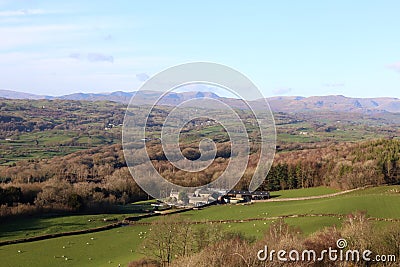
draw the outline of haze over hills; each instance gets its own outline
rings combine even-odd
[[[0,98],[15,99],[44,99],[49,97],[43,95],[39,95],[28,93],[20,92],[9,90],[1,90],[0,88]]]
[[[352,98],[339,95],[329,95],[327,96],[313,96],[309,97],[293,96],[280,96],[267,98],[271,109],[276,112],[283,112],[287,113],[296,112],[328,111],[341,112],[351,112],[369,114],[390,112],[391,113],[400,113],[400,99],[387,97],[369,98]],[[109,93],[78,93],[60,96],[56,97],[52,96],[38,95],[7,90],[0,90],[0,97],[11,99],[54,99],[86,101],[111,101],[128,104],[132,96],[136,95],[142,104],[153,104],[162,94],[162,92],[156,91],[125,92],[121,91],[117,91]],[[238,99],[221,97],[214,93],[208,92],[194,91],[196,92],[184,92],[178,93],[172,92],[165,95],[159,103],[163,105],[177,105],[189,99],[206,97],[215,99],[219,99],[233,107],[241,108],[245,107],[244,102]],[[257,99],[254,103],[256,108],[259,101]]]

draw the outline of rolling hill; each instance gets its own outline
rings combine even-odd
[[[293,96],[280,96],[267,98],[270,106],[274,112],[297,113],[301,112],[324,111],[344,112],[368,114],[385,113],[400,113],[400,99],[388,97],[368,98],[352,98],[341,95],[330,95],[326,96],[313,96],[309,97]],[[24,93],[8,90],[0,90],[0,97],[12,99],[54,99],[73,100],[96,101],[112,101],[126,104],[130,102],[131,97],[135,95],[143,105],[148,104],[152,104],[162,96],[162,92],[156,91],[125,92],[121,91],[117,91],[109,93],[77,93],[60,96],[59,97],[39,95]],[[189,99],[206,97],[215,99],[219,99],[233,107],[240,108],[245,108],[242,100],[231,98],[221,97],[214,93],[210,92],[205,92],[196,91],[192,92],[186,92],[178,93],[172,92],[163,96],[159,104],[175,106]],[[259,100],[254,100],[255,107],[264,107]]]

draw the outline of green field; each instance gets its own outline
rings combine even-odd
[[[140,210],[151,210],[154,208],[150,206],[151,201],[144,201],[122,206],[118,206],[118,209],[112,214],[99,214],[63,216],[54,214],[31,217],[19,217],[3,221],[0,225],[0,241],[7,240],[11,240],[64,232],[81,230],[103,226],[111,224],[120,221],[129,216],[134,216],[142,214],[144,213]]]
[[[371,188],[355,191],[342,195],[328,198],[296,201],[274,202],[267,202],[248,205],[223,205],[185,212],[179,215],[183,218],[196,221],[221,220],[240,220],[236,222],[221,222],[222,227],[227,231],[239,231],[248,236],[261,237],[271,223],[279,216],[301,214],[308,215],[304,217],[294,217],[284,219],[288,224],[299,227],[306,236],[327,226],[335,225],[340,226],[343,219],[335,215],[345,215],[358,210],[366,210],[369,217],[378,218],[400,218],[400,186],[383,186],[376,188]],[[0,247],[0,256],[2,260],[2,266],[66,266],[119,266],[125,266],[130,261],[142,257],[140,244],[139,231],[149,231],[150,225],[133,225],[96,233],[50,239],[28,243],[11,245]],[[303,195],[314,195],[324,189],[305,190]],[[158,219],[156,217],[141,220],[141,222],[150,222]],[[299,191],[285,193],[286,195],[299,196]],[[255,221],[239,222],[246,219],[258,219]],[[325,216],[313,217],[309,214],[321,214]],[[326,216],[330,213],[334,216]],[[22,233],[17,233],[17,237]]]
[[[318,199],[294,201],[276,202],[267,202],[247,205],[213,206],[200,212],[194,211],[185,212],[182,216],[195,220],[202,220],[206,219],[210,220],[229,219],[264,218],[287,215],[302,214],[348,214],[356,210],[367,211],[368,216],[380,218],[400,218],[400,193],[391,193],[390,190],[394,188],[400,188],[400,186],[389,186],[391,187],[370,188],[356,191],[346,194],[334,197]]]
[[[11,165],[19,161],[25,160],[49,158],[56,156],[63,156],[84,149],[105,145],[115,144],[120,140],[121,126],[125,110],[125,105],[112,102],[90,102],[51,100],[10,100],[2,99],[0,102],[1,107],[0,112],[0,118],[2,126],[0,130],[0,165]],[[14,121],[8,119],[11,113]]]
[[[274,198],[293,198],[302,197],[317,196],[335,193],[339,192],[340,191],[332,188],[326,187],[321,186],[321,187],[304,188],[300,189],[288,190],[283,190],[271,192],[271,197]]]
[[[0,140],[0,148],[3,150],[0,159],[0,164],[4,164],[8,165],[13,162],[18,162],[16,161],[42,158],[48,158],[65,155],[81,150],[103,145],[112,144],[116,142],[115,139],[108,137],[108,138],[101,134],[91,135],[90,138],[87,134],[83,135],[76,131],[54,130],[47,130],[49,131],[22,133],[18,137],[18,139],[14,140]],[[117,127],[110,130],[116,134],[117,132]],[[76,143],[73,145],[67,145],[72,142]]]
[[[2,261],[1,266],[13,267],[18,266],[118,266],[119,263],[122,266],[126,266],[128,262],[136,258],[140,258],[141,255],[138,249],[141,240],[137,237],[140,231],[145,231],[149,227],[141,226],[124,227],[107,231],[76,236],[72,236],[28,243],[5,246],[0,248],[0,254]]]
[[[56,233],[80,230],[103,226],[123,219],[128,215],[122,214],[104,214],[100,215],[81,215],[45,218],[42,217],[29,219],[24,219],[20,218],[12,220],[13,221],[8,220],[0,225],[0,231],[1,233],[0,240],[4,240],[17,239]]]

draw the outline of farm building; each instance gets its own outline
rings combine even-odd
[[[270,199],[270,193],[266,191],[256,191],[252,192],[244,190],[233,190],[229,191],[221,189],[211,188],[196,189],[194,193],[184,193],[173,190],[170,191],[169,201],[168,201],[170,205],[191,206],[197,207],[210,204],[216,201],[221,204],[229,203],[233,203],[250,202],[253,200]]]
[[[248,202],[249,202],[253,200],[270,199],[270,193],[266,191],[256,191],[252,192],[245,190],[231,190],[224,196],[220,198],[221,202],[229,203]]]

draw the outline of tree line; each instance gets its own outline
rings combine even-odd
[[[400,183],[400,141],[396,140],[380,139],[382,140],[369,141],[357,143],[336,143],[324,148],[310,149],[279,153],[276,156],[274,164],[261,188],[265,190],[280,190],[313,187],[322,185],[333,187],[339,189],[350,189],[368,185],[395,184]]]

